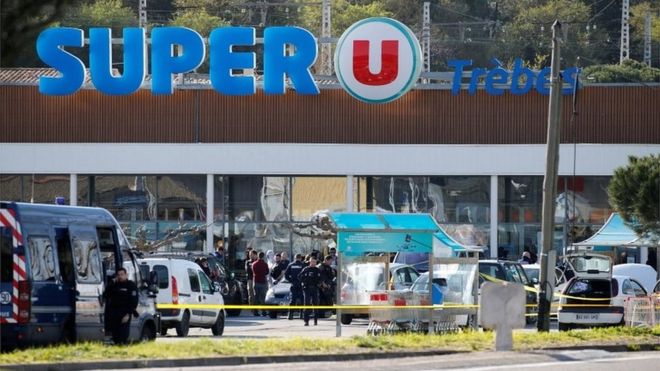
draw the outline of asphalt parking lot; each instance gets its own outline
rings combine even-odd
[[[282,316],[277,319],[271,319],[267,317],[257,317],[250,314],[237,317],[228,317],[222,338],[279,338],[296,337],[319,338],[331,338],[336,337],[336,321],[334,315],[332,318],[320,319],[316,327],[310,320],[310,326],[306,327],[301,319],[288,320],[286,317]],[[179,341],[187,339],[212,338],[213,336],[210,329],[191,328],[187,338],[178,338],[174,329],[170,329],[165,337],[159,336],[156,341]],[[354,319],[351,325],[341,326],[341,337],[359,336],[367,334],[368,319]],[[557,324],[554,320],[551,324],[551,331],[557,331]],[[536,331],[535,325],[527,325],[526,330]]]

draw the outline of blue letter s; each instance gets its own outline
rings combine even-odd
[[[63,75],[60,77],[51,77],[41,76],[39,82],[39,92],[46,95],[66,95],[73,94],[82,87],[85,77],[85,66],[78,58],[61,48],[63,46],[84,47],[84,35],[83,30],[74,28],[49,28],[42,32],[38,37],[36,46],[38,55],[41,60],[48,65],[58,70]]]

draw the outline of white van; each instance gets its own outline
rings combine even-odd
[[[185,259],[161,257],[139,259],[142,271],[147,266],[149,271],[157,273],[159,289],[156,300],[157,304],[211,304],[224,305],[223,297],[219,291],[198,264]],[[209,309],[186,308],[182,309],[157,309],[161,315],[161,323],[160,334],[164,336],[169,328],[175,328],[178,337],[186,337],[190,327],[211,328],[214,336],[221,336],[224,330],[226,313],[224,309]]]

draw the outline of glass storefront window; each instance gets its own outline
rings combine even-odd
[[[10,201],[54,204],[57,197],[63,197],[65,204],[69,204],[69,187],[70,179],[69,175],[42,175],[37,174],[33,175],[4,175],[0,176],[0,200]]]
[[[300,221],[310,221],[313,215],[319,211],[326,210],[330,212],[346,210],[346,177],[296,177],[292,179],[292,202],[293,220]]]

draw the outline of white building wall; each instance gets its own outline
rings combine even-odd
[[[66,144],[0,143],[0,174],[219,174],[228,175],[251,174],[286,175],[523,175],[544,175],[545,145],[380,145],[346,144],[100,144],[93,143]],[[612,175],[614,168],[627,164],[628,155],[641,156],[660,153],[660,144],[579,144],[576,148],[576,174],[585,176]],[[563,144],[560,149],[559,175],[573,175],[573,144]]]

